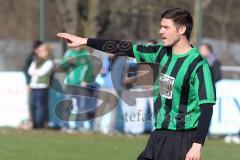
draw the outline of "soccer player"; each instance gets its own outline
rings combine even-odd
[[[144,151],[139,155],[138,160],[199,160],[201,156],[201,149],[204,143],[208,130],[213,110],[212,106],[215,104],[215,90],[212,76],[208,62],[202,57],[197,49],[191,45],[189,41],[191,32],[193,25],[193,21],[190,14],[187,10],[179,8],[173,8],[162,13],[161,27],[159,33],[162,39],[162,43],[154,45],[136,45],[130,42],[125,41],[107,40],[92,38],[84,38],[64,33],[58,33],[57,35],[67,40],[69,47],[77,47],[82,45],[86,45],[96,49],[111,53],[118,54],[124,53],[131,57],[135,57],[138,63],[144,62],[151,63],[156,63],[160,64],[159,71],[153,71],[158,73],[157,77],[154,82],[154,88],[159,88],[154,90],[155,125],[156,129],[152,133]]]

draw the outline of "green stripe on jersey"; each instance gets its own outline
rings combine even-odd
[[[215,103],[215,89],[213,80],[209,66],[206,60],[200,56],[200,54],[196,48],[192,48],[189,52],[181,55],[176,55],[172,54],[171,50],[167,49],[160,44],[156,45],[134,45],[133,48],[134,55],[138,63],[144,62],[155,63],[159,63],[158,75],[153,85],[156,90],[154,94],[155,123],[155,127],[159,129],[178,130],[183,130],[192,129],[197,127],[200,114],[200,110],[199,105],[205,103]]]

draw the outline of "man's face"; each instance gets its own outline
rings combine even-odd
[[[173,45],[180,40],[181,34],[181,33],[173,21],[173,20],[165,18],[163,18],[161,22],[161,27],[159,31],[160,37],[161,35],[162,41],[164,46],[171,46]]]

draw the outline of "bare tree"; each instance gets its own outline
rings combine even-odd
[[[100,0],[88,0],[87,7],[87,15],[85,19],[83,19],[82,17],[81,22],[83,29],[83,31],[84,35],[89,37],[93,37],[97,36],[97,34],[100,29],[98,25],[97,18],[99,14],[100,11],[99,10]]]
[[[232,8],[234,8],[238,5],[240,5],[233,0],[228,0],[230,1],[212,1],[216,3],[214,3],[205,7],[205,17],[206,19],[205,24],[210,25],[206,27],[208,36],[208,33],[211,37],[211,32],[215,32],[216,39],[217,38],[219,38],[222,42],[223,53],[221,59],[223,59],[225,64],[230,64],[232,63],[231,59],[231,54],[229,54],[229,48],[230,36],[229,32],[230,32],[228,28],[231,26],[231,23],[236,23],[237,21],[240,22],[238,18],[232,18],[235,17],[239,14],[239,10],[235,9]],[[218,7],[215,7],[216,5],[217,4]]]
[[[199,45],[202,37],[202,5],[201,0],[195,0],[194,3],[194,8],[193,17],[194,21],[192,22],[194,22],[193,27],[194,25],[193,29],[192,38],[192,43],[196,45],[197,46]]]
[[[57,6],[59,13],[57,17],[57,19],[59,26],[61,26],[60,30],[66,32],[72,33],[73,34],[77,34],[77,29],[79,25],[78,10],[78,0],[56,0],[55,2]]]

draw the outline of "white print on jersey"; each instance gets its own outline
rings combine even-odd
[[[172,99],[173,87],[175,79],[175,78],[162,73],[161,74],[159,78],[160,94],[162,96],[168,99]]]

